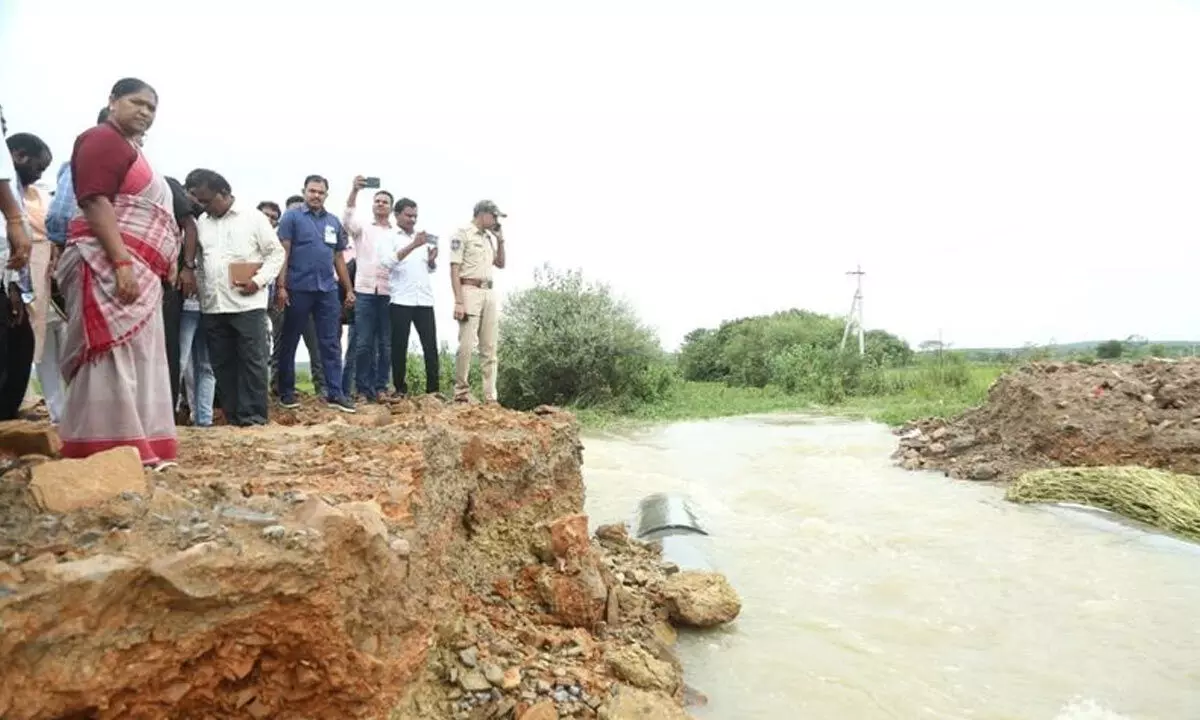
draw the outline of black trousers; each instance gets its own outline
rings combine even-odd
[[[178,407],[181,388],[181,354],[180,331],[183,298],[181,293],[170,284],[163,282],[163,291],[162,308],[167,359],[170,378],[170,384],[172,404],[172,411]]]
[[[203,314],[202,319],[210,359],[220,392],[219,402],[228,423],[240,426],[266,424],[268,417],[268,364],[269,360],[266,309],[234,313]]]
[[[0,291],[0,366],[0,421],[17,419],[29,382],[34,352],[34,336],[27,312],[21,323],[12,325],[12,304],[6,291]]]
[[[439,392],[440,371],[434,307],[397,305],[393,304],[390,308],[391,320],[391,347],[393,382],[399,394],[409,394],[406,379],[410,327],[415,326],[423,351],[426,379],[425,392],[430,394]]]

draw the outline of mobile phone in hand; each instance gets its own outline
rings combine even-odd
[[[438,236],[426,232],[426,245],[437,247]]]
[[[379,177],[369,176],[371,177],[365,177],[363,187],[370,189],[377,189],[381,187],[381,182]]]

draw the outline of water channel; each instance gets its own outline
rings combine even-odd
[[[712,537],[712,560],[740,592],[744,610],[736,623],[717,632],[684,635],[679,647],[688,683],[709,696],[708,706],[691,711],[699,718],[716,720],[789,719],[1170,720],[1200,718],[1200,547],[1075,509],[1007,504],[998,487],[903,471],[888,460],[896,439],[885,427],[868,423],[788,416],[772,416],[677,424],[623,434],[585,436],[586,507],[594,523],[628,520],[642,497],[652,492],[677,491],[689,495]]]

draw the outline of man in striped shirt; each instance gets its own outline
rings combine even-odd
[[[389,310],[389,269],[381,263],[382,256],[390,251],[396,231],[390,217],[394,198],[387,190],[376,190],[372,202],[372,223],[363,226],[355,217],[358,192],[365,187],[365,177],[358,176],[353,179],[352,189],[346,202],[343,221],[353,245],[356,269],[354,283],[356,301],[354,307],[354,330],[351,335],[355,346],[351,349],[355,357],[355,385],[358,394],[370,400],[382,402],[386,395],[391,359],[391,326]]]

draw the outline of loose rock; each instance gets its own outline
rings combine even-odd
[[[607,720],[689,720],[688,714],[669,697],[659,693],[653,693],[627,686],[619,686],[616,691],[615,696],[607,705]]]
[[[679,685],[679,676],[671,665],[656,659],[639,647],[630,646],[609,653],[608,661],[616,676],[636,687],[652,690],[662,690],[672,694]]]
[[[474,692],[487,691],[491,689],[491,684],[483,673],[477,670],[470,670],[461,674],[459,678],[459,683],[462,689],[468,692]]]
[[[663,593],[667,601],[672,620],[686,625],[703,628],[712,627],[730,622],[737,617],[741,609],[740,598],[724,576],[718,573],[695,571],[686,571],[671,576],[666,582]]]
[[[95,454],[85,459],[69,459],[43,463],[33,467],[29,487],[40,508],[53,512],[64,513],[95,506],[120,496],[122,492],[129,491],[143,494],[147,493],[147,483],[138,451],[128,446],[115,448]]]
[[[497,686],[502,685],[504,678],[504,672],[499,666],[493,663],[486,663],[481,667],[485,677],[490,684]]]
[[[46,424],[22,420],[12,420],[8,421],[0,421],[0,449],[16,456],[39,455],[49,457],[57,456],[61,450],[62,443],[56,431]]]

